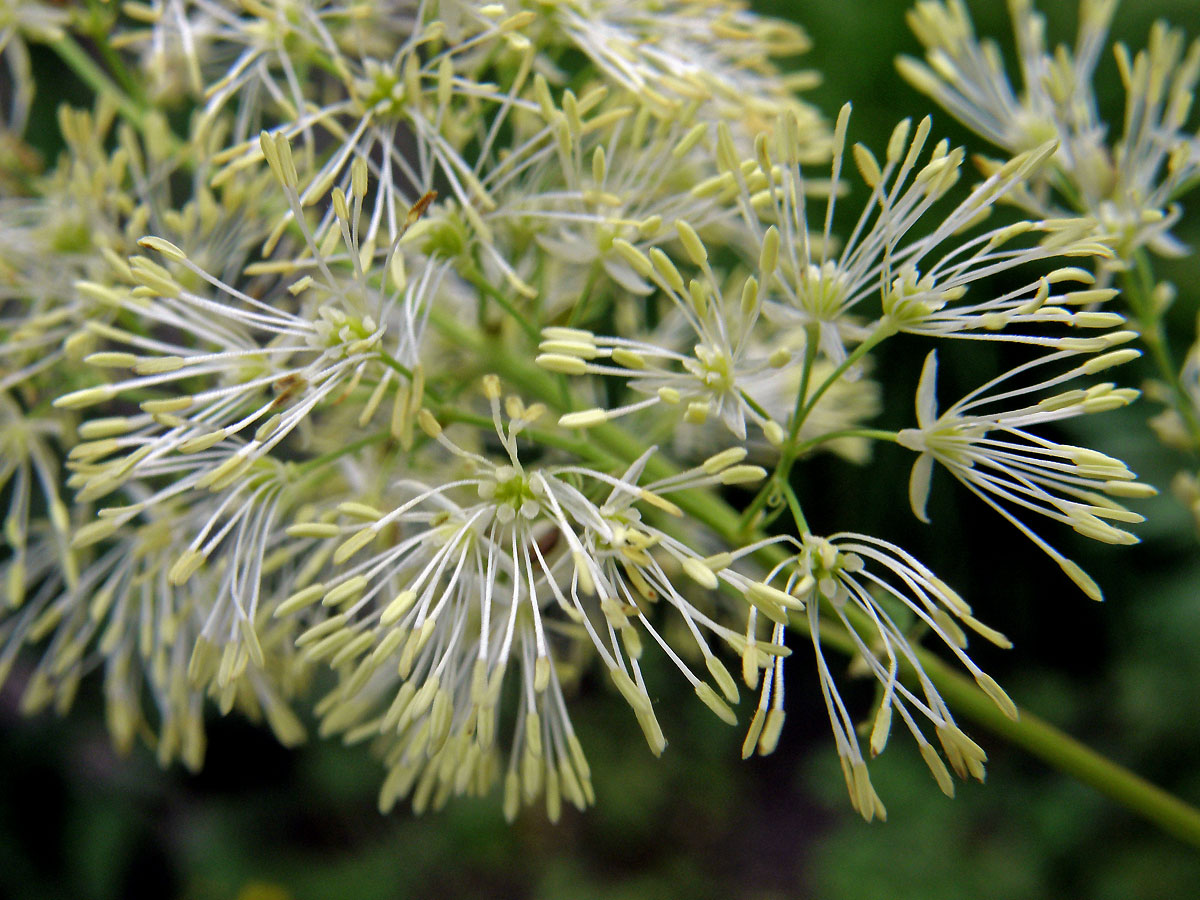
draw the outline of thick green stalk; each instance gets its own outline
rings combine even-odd
[[[1188,844],[1200,849],[1200,811],[1101,755],[1030,713],[1022,712],[1018,720],[1009,720],[988,696],[969,679],[952,670],[931,652],[919,647],[915,650],[922,666],[944,697],[968,718],[1097,791]],[[450,340],[477,353],[479,358],[519,390],[535,395],[552,407],[561,407],[561,395],[550,375],[508,352],[501,341],[488,341],[451,317],[434,311],[431,322]],[[739,513],[717,495],[707,491],[673,493],[672,500],[688,515],[733,544],[746,544],[764,536],[745,533]],[[588,430],[588,437],[607,453],[622,460],[636,459],[645,449],[635,437],[610,422]],[[647,463],[646,474],[649,479],[667,478],[679,470],[658,454]],[[763,565],[773,566],[784,560],[788,552],[780,545],[767,545],[756,554]],[[806,634],[807,621],[798,618],[791,627]],[[849,649],[845,642],[833,642],[841,650]]]
[[[953,708],[1054,768],[1094,788],[1108,798],[1150,821],[1166,832],[1195,847],[1200,847],[1200,811],[1178,798],[1093,750],[1047,722],[1022,709],[1018,721],[1009,720],[971,681],[925,652],[921,657],[923,667]]]

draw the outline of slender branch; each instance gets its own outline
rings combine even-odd
[[[942,694],[954,707],[978,723],[1056,769],[1094,788],[1103,795],[1154,823],[1160,828],[1192,846],[1200,847],[1200,810],[1190,805],[1102,755],[1032,713],[1022,710],[1018,721],[1009,720],[971,681],[928,654],[921,656],[923,666]]]
[[[47,44],[59,57],[82,81],[99,95],[107,96],[114,102],[122,116],[139,128],[143,127],[145,116],[145,109],[119,87],[116,83],[91,57],[72,36],[64,32],[61,36]]]
[[[114,104],[119,114],[143,135],[147,134],[148,111],[144,104],[122,89],[70,34],[65,33],[47,44],[76,76],[99,95],[108,97]],[[181,149],[184,145],[173,133],[167,132],[164,136],[157,132],[155,137],[163,137],[170,142],[172,151]]]
[[[916,647],[917,659],[938,688],[965,716],[1109,798],[1190,845],[1200,848],[1200,811],[1094,751],[1030,713],[1022,713],[1018,721],[1009,720],[973,682],[953,671],[928,649]],[[435,310],[430,320],[447,338],[478,353],[485,363],[521,390],[535,394],[551,406],[560,405],[561,397],[549,375],[445,315]],[[671,495],[673,500],[685,513],[731,543],[762,538],[761,534],[745,535],[739,513],[712,491],[694,490]],[[610,422],[589,430],[589,438],[617,459],[633,460],[645,450],[636,438]],[[645,473],[651,479],[666,478],[679,470],[657,454],[647,462]],[[775,543],[761,548],[755,556],[765,566],[777,565],[785,559],[788,551]],[[789,626],[800,633],[808,633],[806,619],[798,617]]]

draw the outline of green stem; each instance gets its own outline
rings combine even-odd
[[[593,442],[567,436],[562,433],[535,428],[526,428],[520,431],[520,436],[544,446],[566,451],[599,467],[610,468],[622,465],[623,461],[598,449]],[[490,417],[473,413],[457,407],[443,406],[432,410],[440,424],[463,423],[489,430],[495,426]]]
[[[958,711],[1058,770],[1094,788],[1103,795],[1152,822],[1160,828],[1192,846],[1200,847],[1200,811],[1192,806],[1089,748],[1074,738],[1034,715],[1022,710],[1017,721],[1010,720],[967,678],[953,671],[942,662],[923,652],[921,659],[922,665],[947,701]]]
[[[364,448],[373,444],[382,442],[391,436],[385,431],[381,431],[370,435],[304,462],[296,465],[295,470],[298,476],[302,478],[313,473],[343,457],[353,454]]]
[[[793,519],[800,534],[808,534],[810,530],[803,514],[797,496],[789,483],[782,485],[782,492],[788,508],[792,515]]]
[[[509,299],[472,266],[461,268],[459,274],[483,295],[497,304],[516,322],[535,345],[541,340],[540,332],[512,303]]]
[[[588,304],[597,283],[601,268],[598,262],[592,264],[582,292],[572,311],[567,324],[571,327],[576,327],[584,321],[583,314]]]
[[[797,456],[803,455],[821,444],[845,438],[860,438],[892,442],[896,441],[896,432],[878,429],[860,428],[849,428],[825,433],[795,446]]]
[[[808,395],[811,376],[816,361],[819,345],[819,327],[815,324],[810,324],[805,327],[805,352],[799,385],[795,402],[789,434],[789,441],[794,442],[799,432],[805,413],[804,405]]]
[[[922,667],[949,702],[969,718],[1150,821],[1163,830],[1200,849],[1200,811],[1099,754],[1029,713],[1023,713],[1017,721],[1009,720],[973,682],[953,671],[929,650],[918,647],[914,650]],[[430,318],[435,327],[454,342],[473,351],[514,386],[565,410],[551,376],[444,314],[434,311]],[[745,534],[739,513],[712,491],[692,490],[672,494],[672,499],[687,516],[703,524],[732,545],[763,539],[764,534]],[[607,423],[588,430],[588,438],[619,460],[632,461],[644,452],[641,442],[614,424]],[[789,551],[776,543],[760,548],[755,558],[767,568],[785,561]],[[660,456],[652,456],[646,466],[646,477],[655,480],[676,474],[679,469]],[[790,626],[801,633],[808,633],[806,618],[797,618]]]
[[[115,21],[115,10],[103,0],[86,0],[89,16],[86,22],[86,31],[111,72],[124,91],[141,105],[145,105],[145,93],[142,86],[130,71],[119,53],[112,45],[108,38]]]
[[[803,408],[792,424],[790,440],[794,441],[802,425],[826,391],[834,384],[851,368],[863,359],[884,340],[896,333],[895,327],[885,320],[836,367],[806,400]]]
[[[144,136],[148,134],[147,107],[122,89],[88,54],[71,35],[65,33],[61,37],[47,43],[48,48],[52,49],[74,74],[98,95],[107,96],[115,105],[119,114]],[[168,132],[165,137],[172,152],[182,149],[184,144],[175,135]],[[160,138],[165,136],[155,131],[155,137]]]
[[[120,88],[112,79],[91,57],[70,34],[65,33],[60,37],[47,44],[79,78],[99,95],[106,95],[115,103],[121,115],[141,130],[144,125],[145,109]]]

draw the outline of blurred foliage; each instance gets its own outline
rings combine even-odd
[[[405,806],[383,818],[374,807],[380,770],[365,748],[352,753],[317,739],[295,753],[278,747],[267,734],[237,720],[214,723],[204,772],[159,771],[144,748],[125,759],[113,755],[91,690],[69,720],[18,718],[19,671],[0,697],[0,898],[275,900],[477,897],[633,900],[639,898],[973,900],[1186,900],[1198,894],[1200,857],[1093,793],[974,728],[991,757],[989,785],[962,784],[953,802],[939,794],[912,748],[898,745],[872,769],[890,821],[866,826],[849,808],[812,669],[801,661],[790,668],[788,722],[775,756],[740,762],[740,735],[689,701],[679,679],[649,679],[679,692],[656,697],[670,746],[661,761],[650,756],[627,709],[604,684],[586,682],[572,715],[595,771],[597,806],[585,815],[568,808],[555,826],[536,813],[504,826],[497,798],[456,803],[445,813],[417,819]],[[975,657],[1022,704],[1189,801],[1200,796],[1200,555],[1191,517],[1167,494],[1147,505],[1142,545],[1121,554],[1065,539],[1060,545],[1104,584],[1109,602],[1092,605],[1006,525],[945,479],[935,480],[931,515],[964,525],[971,540],[946,547],[914,527],[904,495],[907,461],[899,450],[866,480],[850,464],[830,459],[813,466],[799,490],[819,529],[847,527],[898,539],[960,591],[1018,647],[1012,653],[983,649]],[[900,0],[804,3],[758,0],[757,9],[798,18],[815,40],[802,65],[824,73],[815,97],[831,117],[847,97],[855,102],[850,138],[881,148],[898,117],[925,115],[927,103],[896,76],[893,57],[920,49],[905,28]],[[1144,422],[1158,410],[1146,402],[1092,425],[1108,431],[1096,444],[1127,460],[1143,479],[1164,488],[1183,461],[1157,443]],[[1113,32],[1138,47],[1156,16],[1197,31],[1195,0],[1159,0],[1122,6]],[[1171,336],[1180,352],[1192,340],[1200,289],[1195,258],[1160,269],[1181,287]],[[46,77],[32,128],[43,154],[54,155],[52,85],[67,100],[77,96],[70,79]],[[910,396],[920,363],[900,342],[876,363],[886,383]],[[971,3],[979,31],[1009,38],[1003,2]],[[1071,40],[1075,4],[1044,1],[1055,39]],[[934,133],[983,151],[979,142],[936,113]],[[1200,246],[1200,217],[1178,229],[1190,246]],[[1115,88],[1115,68],[1106,55],[1101,74]],[[35,59],[44,73],[59,74],[52,59]]]

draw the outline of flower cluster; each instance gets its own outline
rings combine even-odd
[[[1100,588],[1035,530],[1033,516],[1110,544],[1131,544],[1140,515],[1119,503],[1153,494],[1124,464],[1098,450],[1064,444],[1044,426],[1129,404],[1137,392],[1092,377],[1138,357],[1109,277],[1133,243],[1162,247],[1176,215],[1168,199],[1197,157],[1155,142],[1181,128],[1197,54],[1163,83],[1179,52],[1171,32],[1124,66],[1138,115],[1105,180],[1070,212],[1051,197],[1072,159],[1102,146],[1083,91],[1109,4],[1088,3],[1079,51],[1036,66],[1040,27],[1020,3],[1024,58],[1039,90],[1020,102],[993,79],[992,55],[970,35],[961,6],[923,3],[914,15],[938,75],[907,62],[904,71],[1013,154],[964,186],[965,150],[934,139],[931,119],[898,123],[881,155],[851,141],[849,104],[829,123],[794,92],[812,82],[772,61],[806,49],[803,32],[724,0],[340,3],[317,0],[156,0],[113,11],[102,80],[57,6],[35,3],[0,17],[0,45],[19,90],[7,127],[19,134],[33,83],[22,41],[48,41],[101,86],[94,111],[62,110],[64,152],[52,172],[0,180],[0,502],[5,503],[0,672],[24,683],[23,707],[66,709],[96,671],[117,746],[148,740],[164,763],[202,764],[207,707],[265,720],[285,745],[302,740],[308,710],[322,735],[372,743],[385,767],[380,808],[408,797],[417,811],[502,785],[505,815],[542,801],[550,817],[593,802],[592,772],[569,711],[593,666],[607,672],[656,756],[668,745],[649,658],[659,656],[720,720],[736,726],[741,683],[760,698],[744,724],[743,755],[773,752],[784,733],[784,659],[809,642],[854,807],[867,819],[885,815],[866,768],[900,720],[946,794],[958,776],[983,778],[984,752],[957,724],[918,641],[927,633],[1007,716],[1017,707],[968,654],[968,634],[1008,647],[946,582],[893,541],[806,517],[800,471],[820,451],[868,464],[874,452],[915,454],[909,500],[923,522],[935,462],[1050,555],[1090,597]],[[877,348],[892,340],[1002,343],[1009,366],[939,414],[933,350],[920,377],[885,373],[916,396],[916,424],[893,432],[870,426],[884,404]],[[879,687],[866,746],[826,654],[836,650]],[[165,106],[186,94],[191,115]]]
[[[1112,246],[1114,256],[1096,272],[1102,287],[1119,282],[1124,302],[1157,366],[1151,396],[1166,408],[1152,423],[1164,442],[1193,454],[1200,446],[1200,398],[1190,386],[1195,378],[1194,349],[1181,366],[1172,360],[1162,321],[1177,292],[1172,284],[1155,280],[1150,254],[1179,258],[1191,252],[1171,232],[1184,214],[1180,199],[1200,182],[1200,139],[1196,136],[1192,105],[1200,73],[1200,39],[1188,44],[1184,33],[1159,20],[1151,28],[1146,48],[1134,52],[1120,42],[1112,47],[1125,96],[1124,115],[1119,125],[1104,121],[1094,82],[1117,6],[1116,0],[1080,0],[1074,48],[1047,46],[1045,21],[1029,0],[1008,3],[1016,38],[1021,84],[1009,82],[995,42],[977,37],[966,6],[959,0],[924,0],[909,15],[909,25],[926,50],[925,64],[906,56],[896,62],[903,77],[957,119],[1005,153],[1018,154],[1045,141],[1055,141],[1054,155],[1043,177],[1029,180],[1008,199],[1035,216],[1087,215]],[[1178,494],[1191,506],[1196,496],[1194,473],[1180,471],[1175,480]],[[1006,164],[991,159],[983,164],[989,171]]]
[[[1111,143],[1092,85],[1117,0],[1081,0],[1075,49],[1046,47],[1045,22],[1029,0],[1010,2],[1022,81],[1020,93],[1008,80],[993,43],[976,39],[968,12],[961,1],[924,0],[909,15],[910,26],[927,51],[927,66],[907,57],[897,62],[902,75],[963,123],[1009,154],[1024,151],[1050,140],[1057,141],[1053,168],[1059,177],[1034,182],[1013,197],[1014,202],[1039,215],[1057,215],[1068,210],[1084,211],[1116,237],[1120,257],[1127,260],[1136,248],[1145,246],[1161,254],[1178,255],[1186,251],[1169,234],[1182,212],[1174,202],[1179,190],[1200,173],[1195,136],[1186,130],[1194,91],[1200,75],[1200,41],[1185,50],[1184,33],[1158,22],[1152,30],[1147,48],[1134,54],[1123,44],[1116,45],[1116,57],[1126,97],[1123,134]]]

